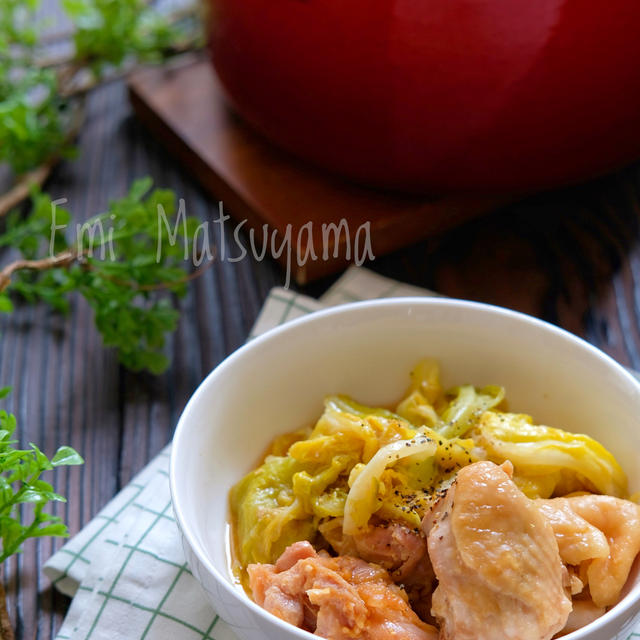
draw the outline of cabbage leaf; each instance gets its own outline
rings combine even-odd
[[[514,479],[529,497],[547,497],[579,490],[585,490],[620,497],[627,496],[627,478],[613,455],[602,445],[587,435],[571,433],[551,427],[533,424],[531,417],[526,415],[488,411],[481,416],[476,432],[472,434],[476,443],[485,450],[490,460],[499,463],[510,460],[514,466]]]

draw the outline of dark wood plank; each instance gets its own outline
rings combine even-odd
[[[541,194],[510,206],[498,212],[388,258],[377,259],[372,268],[433,288],[450,296],[477,300],[521,310],[559,325],[585,338],[625,364],[639,367],[639,315],[640,271],[638,262],[640,169],[636,165],[587,184]]]

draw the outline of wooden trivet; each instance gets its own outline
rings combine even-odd
[[[505,203],[510,198],[491,195],[461,194],[430,198],[397,195],[358,186],[311,166],[303,161],[278,149],[254,132],[229,109],[220,84],[209,61],[200,54],[176,61],[167,66],[142,69],[132,74],[128,82],[131,102],[140,120],[157,136],[213,197],[220,200],[236,222],[246,220],[243,231],[254,228],[257,248],[261,249],[263,224],[267,223],[271,234],[276,233],[274,247],[280,249],[289,225],[292,254],[288,259],[286,248],[278,259],[285,267],[289,259],[293,278],[300,284],[335,272],[364,254],[367,222],[372,253],[379,256],[443,231]],[[347,240],[344,224],[335,247],[336,234],[325,225],[339,223],[342,218],[348,223],[349,236]],[[244,247],[251,249],[245,235]],[[347,241],[351,250],[348,260]],[[354,247],[357,235],[359,246]]]

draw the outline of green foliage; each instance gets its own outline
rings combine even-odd
[[[70,149],[66,140],[66,121],[64,103],[57,95],[55,75],[51,70],[25,70],[19,78],[0,87],[0,163],[8,163],[17,175],[26,172],[51,159],[56,156],[69,154]]]
[[[6,231],[0,235],[0,247],[13,247],[19,250],[25,259],[35,259],[39,252],[43,253],[43,240],[51,241],[51,232],[52,224],[62,227],[69,225],[71,218],[70,212],[59,206],[55,206],[55,220],[52,211],[52,202],[48,195],[34,189],[31,195],[32,203],[30,212],[25,218],[18,209],[9,213],[6,218]],[[58,253],[68,246],[62,230],[57,230],[54,235],[53,252]]]
[[[60,518],[44,511],[50,501],[66,502],[65,498],[54,491],[52,485],[40,478],[43,473],[63,465],[78,465],[84,463],[81,457],[73,448],[66,446],[60,447],[51,460],[32,442],[29,449],[22,450],[14,447],[16,442],[13,438],[16,428],[15,416],[0,409],[0,538],[2,542],[0,553],[0,563],[21,550],[23,542],[30,538],[46,536],[68,536],[67,528]],[[5,387],[0,392],[0,397],[6,396],[10,389]]]
[[[62,0],[63,7],[73,22],[76,29],[74,40],[76,51],[76,59],[87,62],[96,73],[100,73],[106,65],[119,65],[130,55],[144,60],[156,59],[180,37],[181,33],[177,28],[171,25],[144,0]]]
[[[151,182],[143,181],[135,184],[127,197],[111,204],[107,213],[92,218],[80,232],[79,240],[68,241],[62,229],[51,238],[51,199],[46,195],[35,191],[31,213],[24,218],[18,213],[8,215],[4,234],[0,234],[0,247],[12,247],[31,260],[69,249],[83,254],[74,263],[45,271],[15,274],[9,289],[28,301],[43,300],[59,311],[68,310],[70,293],[79,291],[94,310],[96,324],[106,345],[116,348],[124,365],[134,370],[147,369],[155,373],[166,369],[168,362],[163,350],[166,334],[174,330],[178,317],[171,295],[184,293],[185,269],[180,262],[189,233],[181,224],[178,243],[172,248],[166,227],[158,229],[158,206],[162,206],[168,217],[175,214],[175,198],[172,192],[157,190],[145,197]],[[70,101],[62,85],[80,69],[89,69],[96,79],[125,63],[162,58],[176,46],[189,40],[188,34],[159,13],[146,0],[62,0],[62,7],[74,25],[74,57],[59,70],[40,68],[39,63],[39,43],[42,27],[36,18],[40,0],[0,0],[0,164],[7,164],[19,175],[71,152],[70,131]],[[69,211],[57,208],[56,225],[71,225]],[[0,295],[0,312],[10,312],[13,308],[11,300],[3,291]],[[164,251],[158,261],[155,256],[159,233]],[[165,285],[163,294],[153,290],[160,284]],[[187,228],[193,230],[194,221],[186,221]],[[90,241],[93,251],[80,245]]]
[[[47,257],[50,248],[52,220],[57,228],[53,241],[54,254],[69,250],[78,254],[78,259],[71,264],[42,271],[27,271],[16,273],[8,290],[31,302],[42,300],[61,312],[68,310],[70,294],[78,291],[93,309],[96,324],[105,345],[117,349],[120,361],[129,369],[160,373],[170,364],[164,352],[166,335],[175,330],[179,315],[174,303],[175,297],[183,295],[186,290],[185,254],[190,257],[197,219],[177,216],[175,196],[171,191],[159,189],[150,192],[151,182],[149,178],[135,181],[128,195],[110,203],[107,211],[91,218],[82,225],[76,225],[75,237],[67,242],[64,232],[69,229],[70,213],[58,206],[52,219],[52,201],[44,194],[34,193],[32,211],[25,217],[11,219],[7,232],[0,236],[0,246],[15,247],[28,259]],[[4,304],[0,296],[0,311]]]
[[[38,68],[34,61],[36,44],[39,30],[35,14],[38,4],[36,0],[3,0],[0,4],[0,163],[8,163],[16,173],[22,173],[34,168],[54,155],[64,151],[65,123],[63,102],[58,96],[56,76],[53,71]]]
[[[144,0],[62,0],[62,4],[73,25],[75,50],[67,65],[59,70],[40,68],[41,52],[38,47],[43,26],[37,19],[38,0],[0,0],[0,164],[7,163],[16,174],[22,174],[58,157],[67,155],[72,151],[70,136],[69,99],[62,98],[70,88],[61,85],[81,69],[88,68],[98,81],[105,71],[119,67],[126,61],[158,60],[172,52],[176,45],[193,39],[193,34],[173,24]],[[61,73],[70,69],[75,72],[70,74]]]
[[[10,48],[14,46],[32,48],[36,45],[39,30],[35,17],[35,13],[40,4],[39,0],[2,0],[0,7],[0,53],[4,55],[9,53]]]

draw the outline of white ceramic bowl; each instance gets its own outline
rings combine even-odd
[[[351,304],[317,313],[278,328],[250,342],[222,362],[197,389],[180,418],[174,438],[170,472],[173,503],[189,564],[222,618],[233,627],[241,640],[290,640],[316,637],[279,620],[256,605],[233,583],[228,568],[226,544],[229,488],[257,464],[268,443],[276,436],[318,419],[325,394],[345,392],[365,404],[386,405],[398,400],[408,384],[408,372],[419,359],[429,356],[440,360],[444,385],[470,382],[476,385],[498,384],[506,387],[510,410],[531,413],[538,422],[592,435],[611,450],[628,474],[632,491],[640,490],[639,446],[640,385],[628,372],[603,353],[573,335],[531,317],[495,307],[456,300],[407,298]],[[640,573],[637,561],[622,600],[599,620],[567,636],[565,640],[626,640],[640,610]]]

